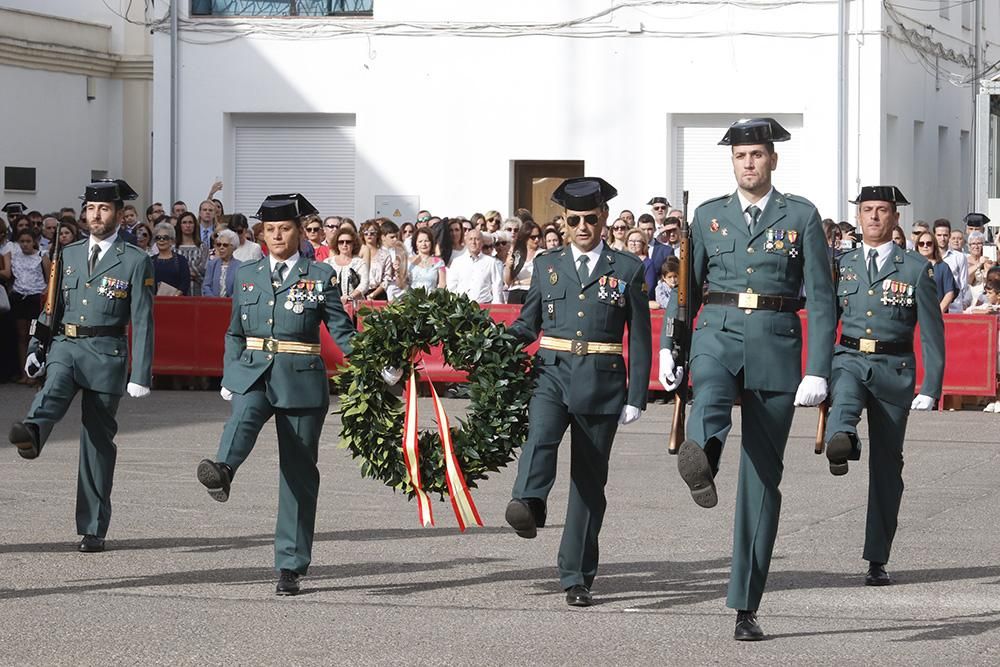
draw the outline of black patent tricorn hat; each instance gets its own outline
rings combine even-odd
[[[790,133],[775,120],[771,118],[756,118],[752,119],[741,119],[732,124],[723,138],[719,141],[719,145],[749,145],[788,141],[791,137]]]
[[[616,189],[601,177],[579,177],[565,180],[556,188],[551,197],[552,201],[569,210],[586,211],[599,208],[618,194]]]
[[[317,209],[302,195],[298,193],[270,195],[264,200],[256,214],[252,217],[264,222],[273,222],[289,220],[295,220],[303,216],[318,213]]]

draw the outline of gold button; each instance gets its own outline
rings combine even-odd
[[[868,291],[868,295],[874,295],[874,290],[869,289]]]
[[[871,317],[873,315],[873,311],[869,310],[865,312],[867,317]]]
[[[579,296],[579,300],[585,300],[586,297],[585,296],[582,292]]]
[[[866,334],[871,335],[872,333],[872,329],[868,328],[866,328]]]
[[[754,271],[752,267],[747,267],[746,271],[748,274],[752,274]]]
[[[756,250],[752,247],[748,247],[746,251],[749,254],[753,254],[755,251]]]
[[[82,301],[82,305],[87,305],[88,303],[87,299],[83,299]]]
[[[583,311],[579,311],[578,313],[578,317],[584,317],[584,313]]]
[[[577,331],[576,334],[578,337],[582,337],[583,336],[583,332],[581,331]]]

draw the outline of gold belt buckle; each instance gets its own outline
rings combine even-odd
[[[77,325],[73,324],[64,324],[64,332],[67,337],[73,337],[73,338],[77,337]]]
[[[738,297],[738,307],[742,309],[758,309],[758,294],[754,293],[740,293]]]
[[[873,339],[859,339],[859,351],[866,353],[876,353],[876,345],[877,341]]]
[[[571,343],[571,348],[570,350],[572,354],[582,356],[587,355],[589,346],[587,341],[573,340]]]
[[[263,350],[274,353],[278,352],[278,341],[274,339],[263,339]]]

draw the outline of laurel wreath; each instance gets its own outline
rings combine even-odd
[[[528,435],[528,402],[534,382],[530,358],[523,350],[523,345],[503,324],[494,322],[488,312],[466,297],[440,289],[429,292],[417,288],[381,309],[362,308],[359,313],[364,325],[355,337],[348,365],[336,378],[342,425],[340,446],[349,450],[353,458],[360,459],[361,476],[377,479],[412,498],[415,494],[404,461],[402,446],[404,411],[403,402],[389,391],[380,374],[385,367],[402,368],[407,379],[415,354],[441,344],[447,365],[468,373],[471,402],[464,420],[450,419],[455,452],[469,488],[510,463]],[[422,487],[428,494],[437,493],[443,498],[448,494],[440,436],[436,430],[419,432],[420,470]]]

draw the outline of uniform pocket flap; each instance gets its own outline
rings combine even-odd
[[[547,301],[560,299],[564,299],[566,295],[566,288],[563,286],[549,286],[544,291],[544,295],[543,300]]]
[[[76,289],[78,285],[78,277],[74,275],[70,275],[66,276],[63,276],[61,281],[62,289],[66,290],[69,289]]]
[[[260,298],[260,292],[254,291],[245,291],[241,292],[240,291],[239,302],[242,305],[248,305],[258,303]]]
[[[595,367],[599,370],[615,372],[624,372],[625,366],[623,357],[615,355],[597,354],[599,355],[595,355]]]
[[[796,315],[794,320],[782,318],[773,318],[771,324],[771,332],[776,335],[793,337],[797,337],[801,336],[802,330],[801,322]]]
[[[839,284],[837,291],[838,295],[848,295],[852,294],[857,293],[859,286],[859,282],[855,281],[844,281]]]
[[[325,367],[322,359],[316,356],[308,355],[294,355],[293,368],[297,371],[324,371]]]
[[[712,241],[707,244],[707,249],[710,254],[720,254],[734,251],[734,239],[730,238],[720,238]]]

